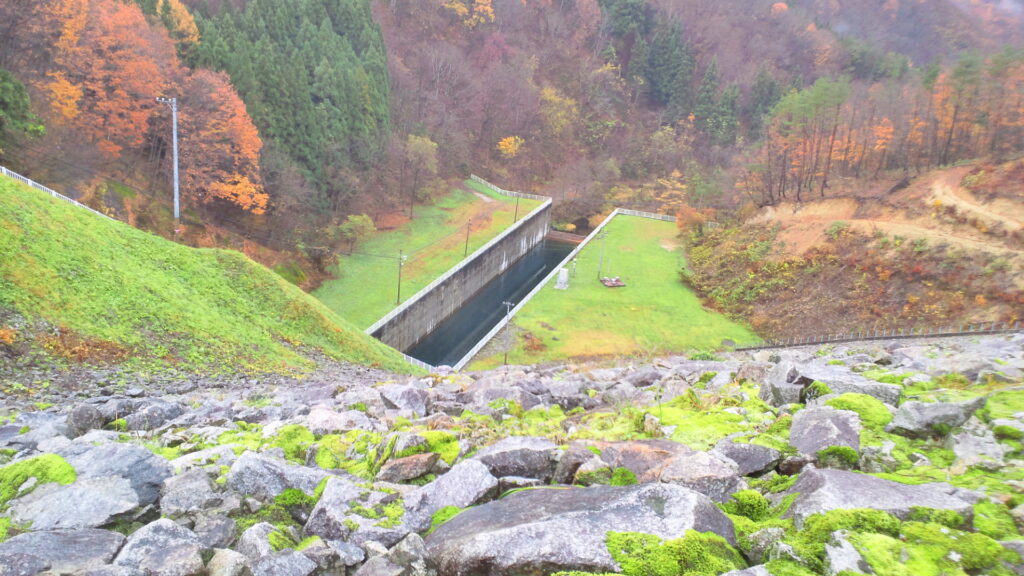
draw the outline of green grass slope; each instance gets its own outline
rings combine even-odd
[[[608,224],[602,264],[600,240],[596,240],[587,245],[577,258],[576,277],[571,279],[569,290],[555,290],[553,279],[515,316],[514,323],[522,334],[509,354],[509,362],[525,364],[563,360],[576,357],[659,354],[716,349],[725,338],[741,343],[759,340],[749,329],[705,308],[695,293],[680,282],[678,274],[683,261],[676,239],[678,232],[674,223],[620,215]],[[504,359],[498,348],[491,347],[491,358],[479,358],[471,367],[478,370],[493,367]],[[626,284],[625,288],[607,288],[597,280],[599,265],[603,276],[619,276]]]
[[[305,353],[316,351],[334,359],[404,371],[411,370],[399,353],[366,336],[311,297],[266,268],[235,252],[185,247],[91,213],[0,176],[0,346],[25,350],[45,349],[49,356],[84,361],[114,361],[140,365],[167,364],[199,371],[277,371],[310,369],[314,364]]]

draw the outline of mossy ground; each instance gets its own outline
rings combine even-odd
[[[401,298],[407,299],[463,259],[466,252],[466,226],[472,221],[468,250],[470,254],[513,224],[516,217],[516,199],[499,195],[472,181],[466,181],[463,185],[467,190],[456,189],[431,204],[418,206],[414,210],[414,218],[394,230],[381,230],[357,246],[353,254],[340,256],[338,263],[331,270],[335,278],[325,282],[313,294],[342,317],[364,330],[396,306],[399,250],[409,258],[402,270]],[[519,200],[518,216],[519,220],[541,203],[534,200]],[[480,194],[491,200],[487,203],[475,194]]]
[[[307,370],[315,365],[301,349],[315,350],[335,360],[377,365],[400,372],[412,371],[397,352],[373,340],[305,293],[266,268],[233,251],[189,248],[72,206],[2,176],[0,190],[0,311],[7,310],[33,322],[42,321],[59,328],[56,336],[14,331],[13,343],[43,350],[56,360],[125,363],[130,366],[171,365],[206,372],[251,372]]]
[[[673,223],[628,216],[617,216],[606,228],[603,260],[600,241],[594,240],[578,255],[575,274],[568,290],[554,290],[554,280],[542,289],[515,317],[514,323],[521,333],[532,335],[529,339],[521,338],[509,353],[509,363],[530,364],[586,356],[616,355],[647,355],[718,349],[723,340],[754,343],[758,337],[747,328],[703,307],[699,298],[679,280],[679,270],[685,263],[676,242],[678,231]],[[503,353],[477,359],[471,366],[477,370],[492,367],[503,361]],[[625,288],[609,288],[598,282],[599,267],[603,276],[618,276],[626,283]]]

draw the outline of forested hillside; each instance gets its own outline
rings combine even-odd
[[[964,162],[1013,160],[1024,150],[1024,21],[1018,0],[827,0],[723,2],[711,0],[52,0],[0,0],[0,161],[137,226],[170,236],[170,113],[155,97],[179,97],[185,226],[178,240],[194,245],[235,247],[263,261],[307,269],[309,278],[323,278],[333,252],[347,245],[341,230],[348,217],[364,215],[381,227],[401,226],[414,205],[440,197],[452,183],[474,171],[513,187],[554,196],[558,227],[583,230],[617,205],[681,215],[681,222],[742,218],[765,206],[857,194],[859,190],[902,185],[933,168]]]

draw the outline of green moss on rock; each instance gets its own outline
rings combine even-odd
[[[704,533],[688,530],[683,538],[665,541],[656,536],[638,533],[609,532],[606,537],[607,549],[626,576],[676,576],[682,574],[697,576],[716,576],[722,573],[747,567],[742,557],[724,538],[712,533]]]
[[[760,493],[755,490],[745,490],[732,494],[731,500],[723,504],[722,507],[727,513],[745,517],[755,522],[759,522],[768,518],[771,514],[771,503]]]
[[[307,449],[316,440],[311,431],[301,425],[288,425],[282,427],[278,432],[273,442],[273,446],[280,447],[284,452],[287,459],[295,462],[304,463]]]
[[[866,427],[877,430],[881,430],[890,423],[893,417],[888,408],[879,400],[869,395],[857,393],[846,393],[828,400],[826,405],[836,409],[854,411],[860,416],[862,424]]]
[[[825,467],[845,469],[855,469],[859,461],[859,455],[856,450],[847,446],[831,446],[817,452],[816,456],[820,464]]]
[[[638,480],[635,474],[630,469],[622,467],[618,467],[613,471],[610,483],[611,486],[625,486],[638,484]]]
[[[995,503],[987,499],[983,499],[973,506],[974,518],[973,522],[975,530],[980,533],[998,540],[1020,538],[1015,522],[1008,509],[1005,505]]]
[[[436,511],[433,515],[432,518],[431,526],[427,533],[428,535],[463,511],[463,509],[455,506],[445,506]]]
[[[55,454],[46,454],[16,462],[0,468],[0,509],[4,508],[10,500],[21,495],[18,491],[25,482],[32,478],[36,479],[35,486],[54,482],[65,485],[73,483],[77,477],[75,470],[69,463],[60,456]]]

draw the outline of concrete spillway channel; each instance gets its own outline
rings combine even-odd
[[[546,198],[541,205],[366,330],[368,334],[422,362],[434,366],[455,364],[504,317],[506,308],[501,303],[508,301],[515,302],[534,288],[572,249],[573,244],[547,239],[550,224],[551,200]]]

